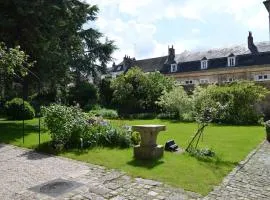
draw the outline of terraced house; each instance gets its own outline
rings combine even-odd
[[[173,46],[168,48],[168,55],[160,57],[138,60],[125,56],[122,62],[116,65],[114,64],[110,73],[114,77],[129,70],[131,68],[136,66],[141,68],[145,73],[157,71],[168,76],[174,77],[181,85],[214,84],[218,84],[227,83],[239,80],[251,80],[259,82],[263,82],[270,81],[270,41],[255,43],[251,32],[249,32],[246,44],[223,48],[194,52],[185,51],[180,54],[176,54]],[[264,2],[268,12],[270,11],[270,0]],[[270,15],[269,17],[269,30],[270,28]]]

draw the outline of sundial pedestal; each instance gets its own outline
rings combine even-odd
[[[146,160],[157,159],[162,157],[164,152],[164,147],[161,145],[157,145],[156,142],[157,136],[160,131],[164,131],[166,130],[166,126],[162,125],[138,125],[132,127],[133,131],[135,131],[139,132],[141,137],[141,141],[140,145],[135,146],[134,149],[134,157],[137,159]]]

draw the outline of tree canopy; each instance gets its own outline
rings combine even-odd
[[[20,45],[22,49],[28,54],[32,60],[38,61],[32,71],[40,77],[42,84],[44,90],[55,90],[55,88],[65,88],[72,80],[81,79],[90,75],[94,77],[100,73],[104,73],[106,69],[106,64],[112,59],[111,55],[116,48],[112,40],[103,39],[104,35],[94,28],[93,22],[97,19],[98,7],[78,0],[41,0],[37,1],[27,0],[10,0],[8,1],[0,1],[0,38],[9,47]],[[25,79],[30,85],[34,83],[30,76]]]

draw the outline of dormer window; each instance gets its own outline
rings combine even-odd
[[[228,67],[231,67],[236,65],[236,57],[235,56],[231,56],[229,57],[228,58]]]
[[[117,71],[120,71],[122,66],[118,66],[117,69]]]
[[[171,64],[171,72],[176,72],[177,70],[177,64]]]
[[[208,68],[208,60],[202,60],[201,63],[201,69],[203,70]]]

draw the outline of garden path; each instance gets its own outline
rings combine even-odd
[[[226,177],[221,185],[217,187],[204,198],[204,200],[236,200],[240,199],[251,200],[270,200],[270,144],[265,140],[259,147],[249,154],[249,156],[243,161]]]
[[[173,200],[190,199],[199,199],[200,195],[177,188],[171,187],[159,182],[138,178],[132,178],[124,173],[116,170],[108,170],[103,167],[84,163],[60,157],[42,154],[29,150],[24,149],[9,145],[0,144],[0,200],[7,200],[13,199],[20,200],[37,199],[41,200],[50,199],[68,199],[77,200],[81,199],[102,200],[129,200],[133,199],[138,200],[169,199]],[[35,192],[29,189],[53,180],[57,180],[59,187],[59,182],[64,180],[77,182],[81,184],[76,188],[61,195],[56,197],[55,193],[51,193],[51,196]],[[50,187],[46,186],[42,188],[42,192],[53,188],[55,185]],[[69,183],[62,184],[63,188]]]

